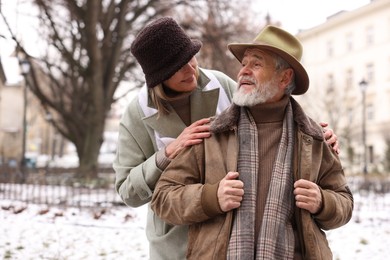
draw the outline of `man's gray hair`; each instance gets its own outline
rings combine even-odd
[[[290,64],[286,61],[280,56],[274,53],[270,54],[274,57],[275,61],[275,67],[276,71],[278,71],[286,69],[291,68]],[[295,83],[295,71],[293,70],[294,72],[290,84],[286,87],[285,92],[286,95],[291,95],[291,94],[294,90],[296,86]]]

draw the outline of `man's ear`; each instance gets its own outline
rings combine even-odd
[[[289,69],[285,69],[282,73],[281,81],[280,82],[284,89],[288,86],[293,79],[294,72],[292,68],[287,68]]]

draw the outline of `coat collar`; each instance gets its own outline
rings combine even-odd
[[[314,121],[304,113],[303,109],[293,97],[290,97],[290,101],[292,105],[293,113],[294,120],[300,130],[304,133],[311,136],[315,139],[323,141],[324,139],[321,127]],[[232,104],[229,108],[224,111],[218,116],[214,118],[211,127],[211,132],[217,133],[226,131],[231,130],[237,127],[240,111],[240,107],[234,104]]]
[[[324,141],[323,133],[322,129],[316,122],[306,115],[302,108],[299,104],[294,98],[290,97],[291,102],[293,111],[294,119],[299,129],[304,133],[311,136],[315,139],[320,141]]]
[[[190,96],[190,100],[191,122],[194,122],[200,119],[214,116],[218,103],[219,93],[220,89],[204,90],[205,86],[209,83],[210,79],[206,76],[200,68],[198,83],[197,87]],[[171,112],[169,114],[158,117],[158,114],[156,113],[148,117],[143,118],[144,122],[153,129],[158,132],[163,136],[176,138],[183,130],[186,126],[174,110],[170,107]],[[154,108],[155,108],[149,97],[148,98],[148,106]]]

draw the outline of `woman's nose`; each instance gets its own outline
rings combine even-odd
[[[188,70],[188,72],[192,71],[195,72],[195,69],[190,62],[186,63],[181,69],[183,72],[187,72]]]

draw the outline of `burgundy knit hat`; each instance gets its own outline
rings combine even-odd
[[[154,87],[173,76],[178,70],[191,60],[194,55],[200,50],[202,43],[198,40],[191,40],[181,27],[177,23],[175,20],[170,17],[164,17],[154,21],[141,30],[134,41],[131,46],[131,51],[141,66],[145,76],[147,86],[150,88]]]

